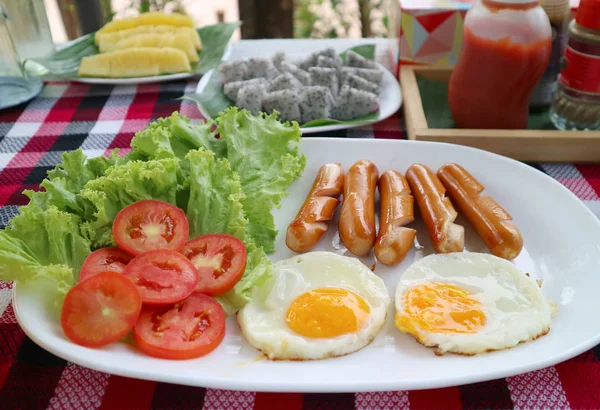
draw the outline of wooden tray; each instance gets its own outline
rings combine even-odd
[[[419,78],[448,83],[452,69],[447,67],[402,66],[400,74],[400,80],[404,96],[404,112],[408,135],[410,140],[446,142],[475,147],[516,159],[521,161],[544,162],[575,162],[579,163],[590,162],[600,163],[600,132],[566,131],[533,129],[523,130],[490,130],[474,129],[434,128],[429,126],[427,118],[437,113],[424,113],[423,98],[418,82]]]

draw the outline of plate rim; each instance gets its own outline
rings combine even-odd
[[[462,375],[433,381],[429,380],[392,380],[376,381],[364,380],[360,382],[322,382],[317,385],[301,381],[286,381],[266,383],[252,380],[245,380],[243,384],[238,380],[221,376],[215,377],[208,374],[199,382],[195,380],[186,380],[185,375],[164,375],[145,371],[126,369],[116,371],[109,365],[100,362],[90,365],[87,356],[78,356],[66,351],[57,352],[44,341],[37,337],[34,333],[22,326],[21,311],[15,302],[18,297],[17,287],[22,286],[14,282],[12,292],[12,304],[17,322],[28,337],[42,348],[63,359],[85,367],[111,374],[139,379],[218,389],[228,389],[240,391],[271,392],[302,392],[311,393],[315,392],[344,393],[423,390],[456,386],[505,378],[552,366],[570,359],[600,344],[600,333],[549,358],[540,359],[532,363],[514,366],[509,369],[489,371],[484,375]],[[338,143],[355,144],[373,143],[385,145],[403,144],[422,145],[438,145],[451,146],[456,149],[480,153],[485,156],[496,158],[530,172],[536,172],[575,201],[581,212],[594,220],[600,232],[600,219],[568,188],[549,175],[517,160],[477,148],[442,142],[402,140],[379,140],[317,137],[308,139],[310,145],[325,141],[331,142],[337,140]]]
[[[403,94],[402,89],[398,80],[385,66],[378,62],[375,63],[384,71],[384,76],[393,78],[395,86],[393,92],[398,95],[397,101],[384,111],[382,112],[381,106],[380,106],[378,118],[347,124],[335,124],[311,127],[300,127],[300,131],[304,134],[310,134],[330,132],[354,128],[377,123],[386,119],[392,116],[402,107],[403,101]],[[195,92],[197,94],[201,94],[209,81],[215,69],[212,69],[202,77],[198,83]],[[200,102],[195,101],[197,108],[205,119],[209,120],[213,119]]]

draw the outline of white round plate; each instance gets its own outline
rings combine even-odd
[[[43,348],[62,358],[93,369],[123,376],[190,385],[234,390],[305,392],[349,392],[424,389],[478,382],[515,375],[549,366],[573,357],[600,343],[600,322],[597,318],[600,307],[600,221],[579,199],[557,181],[528,165],[484,151],[453,144],[394,140],[368,140],[337,138],[302,139],[301,150],[307,155],[307,165],[302,177],[291,186],[289,195],[274,215],[278,234],[275,253],[270,257],[275,261],[294,256],[285,244],[285,230],[302,204],[320,166],[339,160],[346,168],[359,159],[370,159],[376,163],[381,173],[391,168],[404,173],[411,164],[419,162],[436,169],[447,162],[460,163],[486,187],[485,193],[491,196],[512,215],[524,238],[525,248],[514,262],[518,268],[543,282],[542,293],[556,303],[559,311],[548,334],[536,340],[505,350],[468,357],[450,354],[440,357],[393,327],[394,308],[390,306],[385,325],[371,344],[358,352],[343,357],[314,361],[269,361],[245,341],[234,318],[228,318],[226,335],[220,346],[207,356],[187,361],[173,361],[151,358],[137,351],[133,345],[115,343],[102,349],[91,349],[75,345],[66,339],[52,308],[44,300],[45,292],[18,286],[14,290],[14,306],[17,319],[27,335]],[[392,297],[398,280],[409,265],[433,251],[424,227],[418,218],[411,226],[418,230],[418,243],[399,266],[389,268],[378,265],[375,271],[385,282]],[[466,228],[466,251],[488,252],[469,224],[460,217],[457,222]],[[335,221],[316,249],[341,252]],[[372,256],[364,262],[371,266]]]
[[[381,84],[381,93],[379,97],[380,108],[377,117],[371,120],[361,122],[345,124],[339,124],[311,127],[300,127],[303,134],[310,134],[334,131],[357,127],[381,121],[396,113],[400,109],[402,102],[402,92],[398,81],[391,72],[382,65],[378,63],[381,69],[384,73]],[[196,93],[200,95],[208,83],[214,71],[212,70],[199,81],[197,88]],[[197,103],[200,112],[207,120],[212,118],[200,103]]]
[[[187,79],[200,76],[200,74],[193,72],[188,73],[180,73],[147,77],[127,78],[95,78],[75,77],[70,80],[72,81],[89,84],[118,85],[133,85],[138,84],[159,83],[163,82]]]

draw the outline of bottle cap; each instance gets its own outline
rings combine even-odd
[[[577,24],[592,30],[600,31],[600,0],[581,0],[577,13],[576,20]]]

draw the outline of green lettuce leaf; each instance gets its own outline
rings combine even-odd
[[[223,112],[217,119],[217,132],[227,148],[227,157],[233,169],[239,174],[245,197],[242,202],[249,221],[249,232],[258,246],[263,247],[267,253],[273,253],[277,232],[271,210],[279,207],[282,199],[288,195],[288,188],[293,181],[300,177],[306,165],[306,157],[300,153],[298,145],[301,138],[301,133],[297,124],[287,125],[278,121],[275,114],[254,116],[248,111],[232,107]]]
[[[84,155],[81,148],[71,152],[67,152],[62,155],[63,162],[48,172],[48,177],[39,185],[46,190],[40,191],[24,190],[24,194],[29,197],[30,203],[42,209],[46,209],[51,205],[62,211],[73,213],[84,219],[91,217],[93,207],[78,194],[87,182],[102,176],[109,167],[125,160],[118,155],[116,150],[108,157],[103,156],[89,159]]]
[[[82,220],[76,215],[61,211],[56,207],[51,205],[46,209],[42,209],[33,202],[20,208],[20,214],[13,218],[7,228],[0,232],[0,280],[26,282],[43,278],[51,280],[56,286],[59,304],[68,290],[77,282],[80,268],[83,262],[90,252],[90,242],[81,235],[79,227]]]
[[[162,159],[147,161],[132,161],[108,168],[103,176],[88,182],[80,193],[83,198],[93,204],[95,210],[92,219],[83,223],[81,228],[84,236],[90,239],[94,248],[109,246],[114,246],[114,240],[112,234],[112,224],[118,212],[127,206],[140,200],[149,199],[161,200],[173,204],[177,204],[177,193],[181,188],[181,173],[178,159]]]
[[[154,123],[145,130],[137,133],[131,143],[133,150],[130,154],[134,157],[146,159],[179,158],[184,177],[189,176],[189,165],[185,155],[193,149],[204,148],[215,153],[216,158],[227,158],[231,164],[231,168],[238,174],[245,197],[242,201],[246,215],[249,221],[249,233],[254,239],[257,245],[269,253],[274,252],[274,244],[277,233],[271,211],[280,205],[282,199],[286,196],[289,185],[300,176],[305,166],[306,158],[300,154],[298,146],[301,136],[298,125],[281,124],[274,115],[252,116],[250,112],[233,107],[228,109],[212,123],[211,121],[195,124],[177,113]],[[187,210],[187,199],[183,194],[177,203],[182,209]]]
[[[5,231],[9,235],[26,243],[28,248],[42,264],[47,265],[53,264],[66,265],[74,270],[74,275],[78,276],[78,272],[84,260],[90,252],[90,243],[81,234],[79,228],[81,221],[77,215],[61,211],[56,207],[51,205],[45,210],[32,204],[20,208],[20,214],[13,218]]]
[[[229,161],[225,159],[215,159],[215,153],[201,149],[196,151],[191,151],[186,157],[190,164],[190,194],[187,209],[187,216],[190,227],[190,237],[192,238],[210,233],[224,233],[231,234],[244,242],[247,238],[248,221],[245,216],[242,204],[243,194],[238,174],[232,171]]]
[[[21,283],[26,283],[41,279],[48,279],[56,284],[56,290],[60,296],[58,302],[64,297],[68,291],[75,283],[74,270],[69,266],[62,264],[45,264],[39,260],[33,251],[21,240],[12,236],[3,229],[0,233],[0,280],[5,281],[17,281]]]
[[[234,236],[243,241],[247,250],[247,266],[243,277],[232,290],[217,298],[227,313],[233,313],[240,309],[248,300],[252,288],[266,282],[272,274],[271,263],[262,249],[256,246],[253,239],[248,233],[248,221],[244,214],[242,202],[244,195],[242,191],[239,175],[232,170],[228,159],[215,159],[215,153],[202,149],[188,153],[186,157],[190,165],[190,195],[187,207],[187,215],[190,226],[190,238],[210,233],[226,233]]]
[[[246,245],[247,253],[247,263],[244,275],[240,281],[228,292],[215,298],[223,307],[227,314],[233,314],[243,307],[250,299],[254,288],[260,288],[266,284],[273,275],[273,270],[272,263],[268,258],[262,248],[258,248],[252,243]]]

